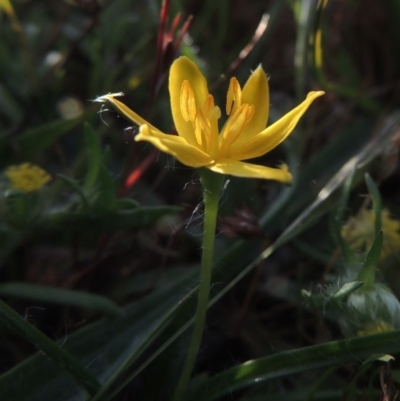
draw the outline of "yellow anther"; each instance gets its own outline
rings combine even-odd
[[[209,120],[216,120],[220,119],[221,115],[221,111],[219,107],[218,106],[214,106],[211,110],[208,115]]]
[[[232,114],[230,113],[235,113],[241,105],[241,100],[242,94],[240,85],[237,79],[233,77],[234,78],[231,78],[227,94],[226,109],[227,116],[228,115]]]
[[[205,115],[207,116],[211,110],[215,107],[213,95],[209,94],[206,99],[202,108]]]
[[[196,117],[194,126],[196,139],[199,144],[207,146],[209,141],[208,138],[210,138],[210,122],[206,117],[204,114],[202,109],[199,109]]]
[[[221,112],[219,107],[215,105],[213,96],[209,94],[206,99],[201,109],[203,113],[204,118],[208,120],[208,126],[212,125],[211,124],[211,121],[217,121],[221,116]]]
[[[183,117],[185,121],[189,121],[194,122],[196,115],[196,103],[194,93],[192,89],[188,80],[184,80],[181,87],[180,102],[180,109]]]
[[[232,144],[239,138],[243,131],[245,127],[249,122],[253,116],[255,109],[253,105],[243,104],[235,113],[230,116],[223,130],[223,134],[220,143],[220,151],[226,156],[224,157],[229,157],[229,149]]]
[[[229,117],[227,124],[224,130],[223,137],[225,138],[232,137],[232,135],[235,139],[241,133],[243,129],[248,123],[254,115],[254,105],[243,104],[234,114]]]
[[[253,105],[248,105],[248,107],[246,111],[246,124],[248,124],[250,120],[251,120],[254,115],[255,111],[255,106]]]
[[[202,137],[202,126],[201,122],[199,118],[197,118],[194,123],[193,125],[194,127],[194,131],[196,139],[198,144],[201,145],[203,144]]]

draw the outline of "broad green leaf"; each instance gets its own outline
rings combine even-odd
[[[103,296],[81,291],[70,290],[59,288],[55,288],[33,284],[14,282],[4,284],[0,284],[0,296],[4,297],[17,298],[53,304],[68,305],[84,309],[92,310],[104,313],[111,316],[115,316],[121,314],[121,309],[111,300]]]

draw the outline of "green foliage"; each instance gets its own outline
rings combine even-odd
[[[113,112],[91,101],[106,93],[125,92],[124,103],[165,132],[172,132],[166,80],[181,26],[190,13],[194,19],[178,51],[197,61],[211,83],[217,104],[224,108],[226,89],[232,74],[242,83],[260,62],[270,76],[270,125],[312,90],[326,90],[326,95],[315,103],[286,143],[257,162],[272,166],[287,162],[295,180],[289,188],[274,183],[228,177],[221,197],[207,325],[195,370],[184,400],[325,400],[384,399],[384,392],[399,386],[399,275],[400,249],[394,245],[399,237],[399,98],[395,83],[400,79],[399,33],[400,19],[398,2],[343,2],[304,0],[197,2],[170,0],[168,32],[156,53],[161,2],[74,0],[54,2],[0,0],[0,324],[0,398],[9,401],[52,401],[171,400],[186,354],[196,304],[202,228],[201,190],[196,172],[132,140],[138,129]],[[41,166],[53,179],[33,193],[14,188],[6,175],[7,168],[25,163]],[[372,237],[361,250],[343,232],[363,210],[372,215]],[[174,32],[172,20],[181,11],[183,17]],[[390,209],[391,220],[385,218],[384,209]]]

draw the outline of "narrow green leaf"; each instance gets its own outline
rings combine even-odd
[[[383,242],[383,234],[384,233],[380,232],[375,239],[368,253],[357,279],[364,282],[366,289],[371,288],[375,281],[375,274],[381,253]]]
[[[338,300],[350,294],[362,286],[363,286],[364,283],[360,281],[356,281],[352,282],[343,284],[339,290],[332,296],[332,299]]]
[[[354,169],[356,170],[356,176],[354,180],[356,184],[360,172],[364,173],[368,168],[372,161],[379,157],[383,151],[384,144],[388,144],[400,127],[400,116],[397,112],[393,112],[385,120],[379,130],[379,135],[373,138],[361,149],[341,166],[332,177],[321,189],[316,196],[315,200],[306,206],[301,212],[286,228],[279,238],[276,245],[280,245],[291,239],[311,225],[313,221],[319,217],[332,207],[329,204],[342,186]],[[298,202],[292,202],[296,206]],[[303,187],[301,192],[305,192]]]
[[[295,67],[296,89],[296,94],[298,99],[304,98],[306,80],[309,64],[309,39],[313,31],[313,27],[318,0],[303,0],[297,4],[301,5],[297,21],[298,26],[294,60]]]
[[[337,390],[325,390],[314,392],[312,392],[312,389],[306,390],[301,390],[290,392],[285,392],[284,397],[284,401],[343,401],[343,389]],[[241,401],[276,401],[282,399],[282,393],[267,395],[263,394],[258,396],[248,396],[244,398],[241,398]],[[378,400],[382,393],[382,391],[373,389],[368,391],[368,395],[372,397],[373,400]],[[357,391],[355,400],[361,399],[362,400],[365,395],[365,389]]]
[[[0,226],[0,266],[2,266],[12,252],[13,252],[23,243],[25,236],[21,231],[12,229],[11,227],[5,226]]]
[[[93,310],[98,311],[113,316],[121,314],[121,309],[112,301],[106,297],[81,291],[70,290],[58,288],[53,288],[34,284],[14,282],[3,284],[0,285],[0,296],[30,300],[38,302],[44,302],[52,304],[69,305],[84,309]]]
[[[356,167],[354,167],[352,171],[344,182],[342,194],[339,203],[335,216],[332,223],[333,236],[340,248],[342,252],[344,258],[347,263],[351,263],[355,261],[355,254],[347,242],[342,236],[341,232],[345,213],[350,195],[351,190],[353,185],[356,171]]]
[[[97,181],[99,186],[98,189],[99,194],[95,202],[95,206],[97,210],[105,210],[109,209],[114,202],[116,198],[116,187],[112,177],[110,173],[106,167],[102,164],[99,169],[98,175],[98,179]]]
[[[105,319],[87,326],[63,340],[62,348],[78,358],[83,365],[102,382],[106,381],[125,361],[135,355],[139,355],[164,328],[168,321],[168,317],[175,308],[181,308],[180,301],[184,298],[198,273],[198,269],[193,269],[147,297],[126,307],[122,315],[112,319]],[[43,354],[39,353],[13,369],[0,376],[0,399],[10,401],[50,400],[67,401],[86,400],[85,394],[64,371],[63,367],[56,366]]]
[[[368,173],[366,173],[365,176],[365,180],[367,187],[372,199],[375,219],[375,236],[379,236],[378,235],[382,229],[381,214],[382,204],[380,192],[375,183],[372,179]]]
[[[342,340],[280,353],[260,359],[246,362],[212,377],[191,388],[184,400],[191,401],[208,401],[215,400],[234,391],[257,383],[311,370],[333,366],[351,362],[357,362],[376,353],[400,353],[400,330],[391,332]]]
[[[278,237],[276,241],[243,269],[242,266],[246,263],[245,255],[253,255],[249,250],[249,245],[238,241],[220,261],[220,263],[229,266],[237,266],[237,260],[241,261],[241,266],[234,269],[225,270],[215,269],[213,276],[213,281],[216,285],[212,289],[212,296],[209,304],[209,308],[231,289],[263,260],[267,259],[275,250],[290,240],[303,231],[313,223],[317,217],[327,212],[330,208],[329,202],[334,194],[339,189],[354,170],[364,170],[372,160],[379,156],[382,150],[381,146],[377,146],[377,141],[386,142],[396,133],[400,123],[400,118],[395,112],[387,118],[383,127],[381,128],[379,138],[375,138],[368,143],[354,156],[344,163],[328,182],[320,191],[314,201],[302,211],[298,217],[288,224],[286,230]],[[149,363],[191,325],[192,320],[184,320],[180,315],[187,306],[182,302],[181,307],[176,312],[176,320],[182,319],[180,328],[161,345],[158,350],[133,373],[130,377],[132,380]],[[121,385],[119,389],[124,388]],[[129,382],[128,378],[125,383]]]
[[[349,264],[354,262],[356,258],[355,254],[347,242],[342,236],[341,230],[343,224],[342,220],[338,218],[338,213],[334,213],[329,220],[330,232],[336,244],[340,249],[342,253],[344,260]]]
[[[340,401],[353,401],[357,399],[356,397],[357,391],[358,393],[359,383],[360,379],[365,376],[370,369],[371,368],[371,364],[366,363],[362,363],[347,382],[343,392],[342,400]]]
[[[338,94],[346,98],[350,99],[364,109],[372,114],[378,115],[379,111],[379,105],[369,96],[361,94],[360,93],[359,87],[350,86],[349,84],[345,85],[339,85],[333,81],[329,81],[325,75],[324,69],[323,42],[323,25],[324,27],[323,18],[324,10],[329,0],[322,0],[318,2],[316,17],[316,21],[314,25],[313,46],[313,60],[314,74],[317,81],[321,88],[327,91]],[[348,67],[351,68],[351,63]]]
[[[29,323],[15,311],[2,301],[0,299],[0,323],[5,327],[11,329],[36,346],[46,355],[63,369],[69,372],[80,385],[90,394],[95,394],[98,390],[100,386],[96,379],[69,353],[51,340],[45,335]]]
[[[97,179],[99,171],[102,161],[102,156],[100,143],[99,138],[89,123],[85,122],[84,127],[84,135],[86,144],[87,152],[87,171],[84,182],[83,187],[86,190],[92,187],[95,183]]]
[[[148,226],[154,223],[160,218],[167,214],[176,213],[181,210],[179,207],[169,206],[147,206],[142,207],[138,207],[134,209],[129,209],[112,211],[105,214],[105,227],[116,230],[123,229],[139,228]]]
[[[317,309],[326,308],[330,303],[334,303],[333,308],[334,308],[338,305],[337,302],[343,298],[347,296],[365,284],[359,281],[354,282],[348,283],[343,284],[335,293],[335,289],[331,290],[331,288],[335,286],[328,287],[326,291],[314,295],[310,292],[305,290],[301,290],[301,294],[302,298],[308,302],[312,306]]]
[[[138,207],[139,207],[139,203],[133,199],[127,198],[117,198],[113,204],[113,209],[119,209],[123,210],[124,209],[132,209]]]
[[[344,163],[323,188],[321,189],[314,202],[304,209],[297,218],[289,224],[284,232],[278,237],[276,241],[243,269],[242,267],[236,269],[224,270],[223,273],[218,269],[214,270],[213,283],[219,284],[212,288],[212,295],[209,303],[209,307],[215,303],[263,260],[267,259],[275,250],[299,234],[312,224],[316,218],[327,212],[330,208],[329,202],[338,189],[342,186],[349,176],[354,170],[365,169],[368,164],[380,154],[381,148],[377,146],[375,137],[374,140],[368,143],[354,156]],[[125,381],[125,385],[144,369],[146,365],[156,358],[158,353],[160,353],[191,325],[192,320],[186,320],[177,331],[166,340],[162,346]],[[239,241],[227,254],[220,262],[228,266],[237,266],[237,260],[241,260],[243,266],[245,262],[244,257],[244,253],[252,254],[248,250],[249,246]],[[381,140],[388,141],[391,136],[396,132],[400,122],[398,115],[394,114],[387,118],[385,126],[381,129],[380,134]],[[178,309],[175,318],[178,319],[182,310]],[[182,303],[182,309],[186,306]],[[246,252],[242,249],[246,247]],[[214,291],[215,287],[219,289]],[[123,388],[122,384],[119,389]]]
[[[23,108],[19,103],[15,95],[5,88],[3,84],[0,87],[0,107],[1,113],[11,120],[13,123],[15,125],[22,121],[24,113]]]
[[[88,201],[81,187],[76,180],[70,178],[62,174],[57,174],[57,177],[64,181],[68,186],[72,187],[79,196],[82,202],[82,206],[87,213],[90,209],[90,206]]]
[[[381,354],[373,354],[366,359],[363,363],[363,364],[367,364],[374,361],[380,361],[386,363],[396,359],[392,356],[393,355],[379,353]]]
[[[57,139],[80,124],[83,118],[81,117],[71,120],[65,120],[55,121],[31,130],[27,131],[18,138],[18,141],[23,157],[29,159],[42,152]]]
[[[148,298],[137,304],[136,312],[132,313],[133,308],[126,311],[125,319],[112,320],[92,325],[70,337],[65,347],[74,350],[73,354],[80,355],[82,361],[105,383],[122,363],[135,360],[152,340],[158,336],[165,327],[153,323],[162,316],[164,320],[176,306],[170,331],[158,338],[162,345],[137,369],[138,373],[151,360],[157,358],[157,353],[162,351],[190,326],[191,322],[188,304],[189,294],[193,294],[196,274],[192,274],[181,289],[169,288],[163,298],[158,296],[150,299],[158,305],[151,304]],[[212,299],[209,304],[211,306],[224,295],[263,260],[270,256],[278,247],[305,229],[315,219],[317,208],[323,205],[323,209],[319,214],[329,210],[328,199],[336,189],[340,187],[354,165],[362,169],[381,152],[381,147],[376,145],[376,141],[386,142],[398,125],[398,118],[393,117],[377,137],[341,168],[328,184],[322,189],[315,202],[305,208],[298,218],[292,223],[275,244],[269,247],[257,258],[253,260],[255,252],[259,249],[260,243],[256,241],[248,242],[237,242],[219,262],[222,265],[229,266],[231,269],[215,269],[213,278]],[[31,397],[35,385],[35,394],[40,394],[37,399],[56,399],[55,394],[59,394],[59,400],[71,400],[72,390],[76,400],[76,393],[80,389],[69,389],[64,373],[59,370],[55,372],[46,368],[42,363],[43,359],[38,356],[0,378],[0,394],[5,399],[12,401],[25,401]],[[24,388],[19,388],[14,384],[20,377],[24,378]],[[1,393],[3,388],[9,388],[12,392]],[[40,375],[32,371],[33,365]],[[56,393],[62,387],[63,392]],[[13,398],[8,397],[11,393]]]
[[[37,223],[39,228],[54,229],[75,229],[78,225],[81,231],[106,230],[113,230],[136,229],[151,225],[164,215],[178,212],[181,208],[170,206],[156,206],[154,207],[139,207],[132,209],[113,210],[113,209],[102,212],[92,212],[88,213],[82,212],[66,212],[52,213],[42,216],[41,220]]]
[[[348,176],[344,183],[342,192],[337,209],[335,217],[335,219],[341,227],[343,223],[344,218],[350,196],[351,190],[353,186],[356,170],[356,166],[354,166],[351,172]]]

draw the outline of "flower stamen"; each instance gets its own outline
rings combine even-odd
[[[169,88],[171,100],[171,109],[177,136],[164,133],[115,98],[118,94],[108,94],[95,100],[102,102],[109,101],[126,117],[141,127],[139,134],[135,136],[135,141],[148,141],[162,151],[172,155],[184,164],[195,168],[204,167],[216,173],[251,178],[270,179],[286,183],[291,181],[292,177],[286,169],[278,169],[245,162],[245,160],[253,159],[271,151],[289,136],[302,116],[317,97],[324,95],[322,91],[310,92],[301,103],[272,125],[267,127],[269,100],[268,80],[261,66],[253,71],[242,89],[236,77],[230,79],[225,108],[228,118],[220,132],[218,125],[222,110],[215,105],[213,96],[209,93],[206,79],[196,65],[186,57],[180,57],[172,63],[169,79]]]
[[[228,157],[229,150],[232,144],[239,138],[245,127],[250,121],[254,115],[255,109],[254,105],[243,104],[234,114],[230,116],[223,131],[220,141],[220,151]]]
[[[180,109],[183,117],[186,122],[190,121],[194,123],[196,116],[196,103],[194,93],[192,88],[188,80],[184,80],[181,87],[180,102]]]
[[[194,92],[188,80],[184,80],[182,83],[180,97],[180,109],[183,119],[187,122],[191,121],[197,143],[202,146],[204,151],[209,152],[214,148],[213,152],[218,149],[218,143],[214,144],[215,140],[218,136],[218,130],[217,121],[221,115],[219,107],[215,106],[214,100],[213,96],[209,94],[201,107],[197,107]],[[215,130],[216,135],[213,134]]]
[[[227,94],[226,109],[226,114],[229,115],[236,112],[241,106],[241,102],[242,94],[240,85],[237,79],[233,77],[230,80],[230,82]]]

